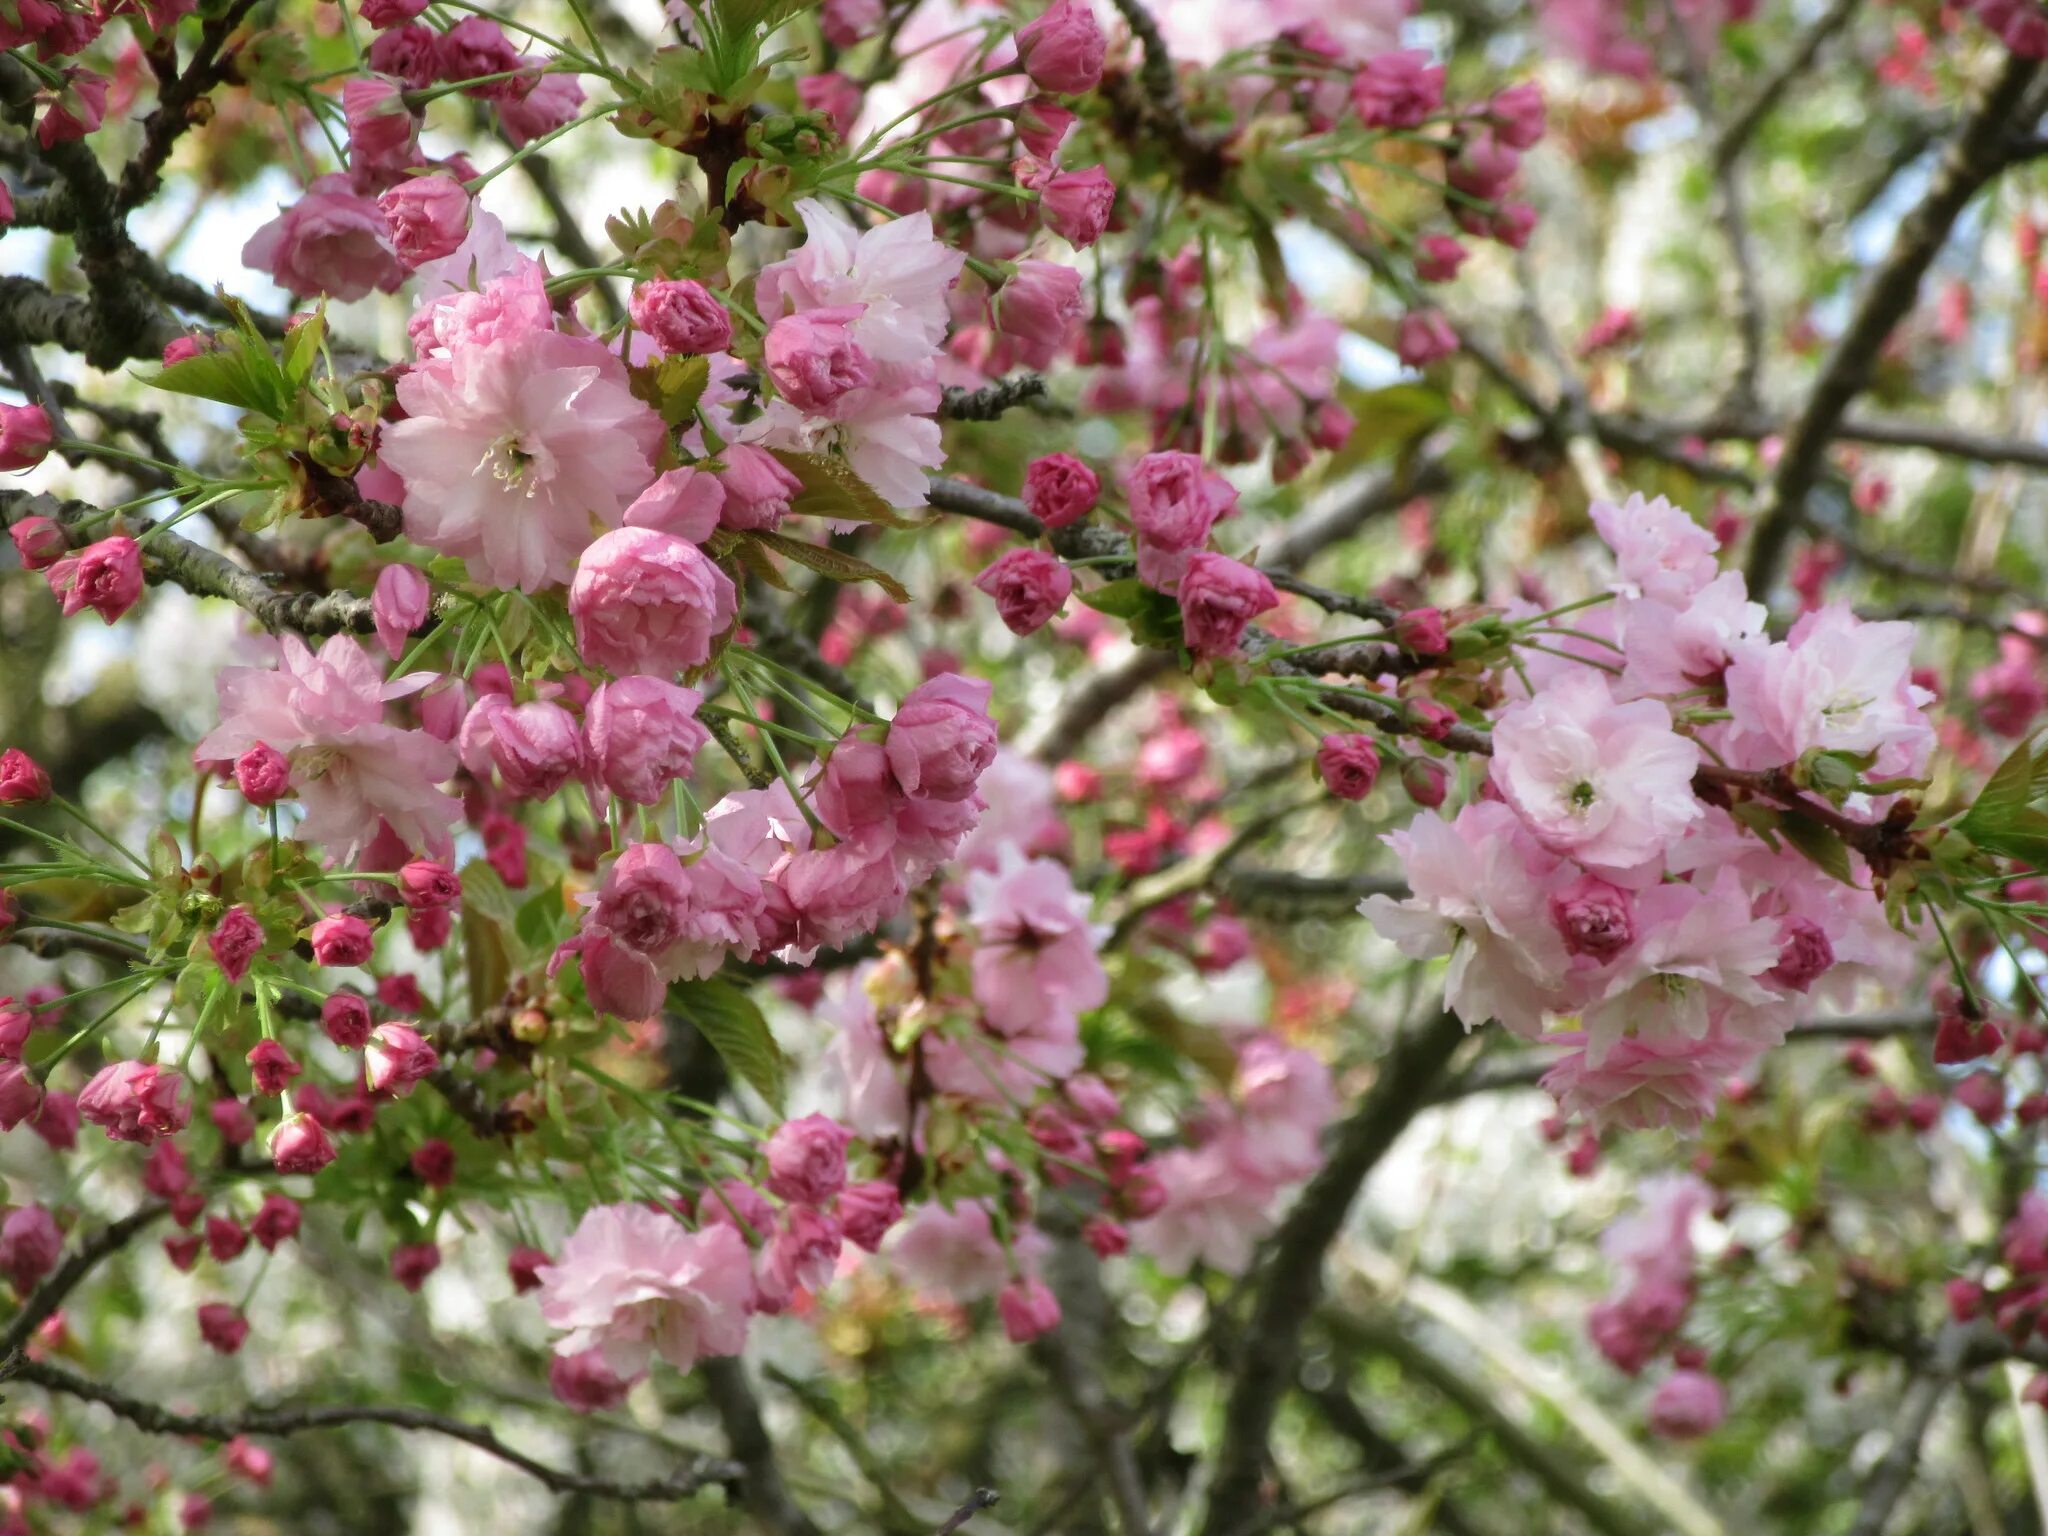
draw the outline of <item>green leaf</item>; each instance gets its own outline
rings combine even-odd
[[[746,991],[718,977],[705,981],[680,981],[670,985],[668,996],[671,1009],[700,1032],[735,1075],[755,1089],[780,1113],[786,1080],[786,1063],[763,1015]]]
[[[2034,795],[2037,776],[2043,771],[2044,762],[2037,762],[2034,749],[2035,736],[2030,735],[2013,748],[1981,790],[1976,800],[1958,823],[1959,828],[1974,841],[1985,846],[1996,846],[1991,840],[2018,824]]]
[[[902,518],[890,504],[843,460],[830,455],[770,448],[769,452],[801,482],[802,490],[791,499],[791,512],[839,521],[874,523],[893,528],[915,528],[923,525],[917,520]]]
[[[1780,830],[1787,842],[1824,872],[1846,884],[1855,884],[1848,848],[1838,834],[1818,821],[1795,811],[1787,810],[1781,817]]]
[[[283,344],[283,371],[288,385],[295,393],[310,378],[326,333],[324,301],[311,315],[291,330]]]
[[[753,535],[763,545],[830,580],[841,582],[871,581],[882,588],[898,604],[909,604],[909,592],[890,574],[850,554],[828,547],[810,544],[778,533],[762,530]]]
[[[266,355],[261,365],[250,358],[242,347],[231,344],[220,346],[160,369],[145,381],[167,391],[226,404],[281,420],[286,408],[280,387],[281,377],[274,359]]]
[[[523,948],[531,955],[550,955],[566,931],[568,924],[561,885],[557,881],[530,898],[518,907],[513,926],[515,934]]]
[[[1109,582],[1091,591],[1077,591],[1075,595],[1088,607],[1109,616],[1129,620],[1135,619],[1147,604],[1148,589],[1136,578],[1131,577]]]
[[[1401,383],[1369,391],[1340,390],[1340,401],[1356,418],[1356,426],[1332,460],[1329,473],[1336,475],[1391,456],[1451,416],[1451,400],[1440,390],[1422,383]]]
[[[2048,814],[2031,808],[2023,808],[2006,823],[1994,830],[1968,832],[1977,846],[2008,856],[2036,869],[2048,869]]]
[[[461,920],[471,1017],[479,1017],[502,999],[512,975],[511,941],[517,925],[517,908],[508,888],[490,864],[478,859],[461,870],[462,897]]]
[[[709,359],[704,356],[670,356],[656,363],[630,369],[632,394],[654,408],[668,426],[674,429],[691,419],[708,383]]]

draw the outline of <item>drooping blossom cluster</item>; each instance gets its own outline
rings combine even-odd
[[[1605,1124],[1696,1126],[1715,1104],[1722,1081],[1744,1071],[1807,1010],[1895,955],[1870,866],[1846,841],[1836,841],[1850,878],[1836,878],[1789,839],[1762,839],[1736,819],[1739,810],[1798,817],[1837,838],[1883,827],[1896,797],[1859,790],[1827,800],[1826,786],[1911,784],[1924,772],[1934,743],[1923,691],[1912,679],[1910,624],[1862,621],[1842,605],[1811,612],[1775,641],[1737,573],[1718,570],[1713,536],[1668,502],[1637,499],[1594,507],[1594,524],[1616,559],[1610,601],[1579,609],[1557,645],[1525,654],[1494,725],[1486,794],[1447,819],[1425,814],[1389,838],[1412,890],[1405,900],[1373,895],[1360,907],[1379,931],[1415,959],[1447,956],[1446,1001],[1470,1027],[1494,1018],[1518,1035],[1568,1048],[1545,1082],[1566,1110]]]
[[[1668,1438],[1690,1438],[1712,1431],[1726,1414],[1725,1388],[1706,1370],[1703,1352],[1677,1342],[1694,1300],[1693,1270],[1696,1260],[1692,1232],[1695,1222],[1714,1207],[1713,1189],[1692,1175],[1659,1175],[1645,1181],[1638,1192],[1636,1212],[1610,1226],[1602,1240],[1603,1253],[1618,1272],[1618,1287],[1587,1314],[1587,1331],[1595,1346],[1617,1368],[1635,1377],[1655,1358],[1669,1352],[1675,1366],[1658,1387],[1646,1409],[1651,1429]]]

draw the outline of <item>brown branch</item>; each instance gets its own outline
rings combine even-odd
[[[945,389],[938,415],[941,419],[976,422],[999,420],[1012,407],[1046,400],[1047,382],[1041,374],[1027,372],[1016,374],[974,390],[953,386]]]
[[[17,1377],[53,1392],[99,1404],[147,1433],[223,1442],[244,1435],[281,1437],[357,1424],[374,1424],[439,1435],[465,1443],[535,1479],[554,1492],[607,1498],[625,1502],[674,1502],[712,1484],[730,1482],[744,1475],[738,1466],[723,1460],[700,1456],[690,1467],[661,1479],[627,1482],[551,1467],[504,1444],[489,1427],[416,1409],[376,1405],[260,1406],[229,1414],[179,1413],[135,1397],[51,1362],[23,1361]]]
[[[147,201],[161,186],[161,172],[179,138],[196,120],[192,110],[197,100],[225,79],[232,64],[232,54],[223,57],[220,51],[229,35],[254,7],[255,0],[232,0],[225,10],[206,21],[190,65],[181,73],[169,73],[167,68],[158,69],[158,103],[143,124],[143,143],[134,160],[124,168],[119,185],[118,208],[124,213]],[[167,67],[175,69],[174,56]]]
[[[1307,1185],[1279,1229],[1258,1279],[1258,1296],[1249,1327],[1239,1346],[1238,1368],[1226,1401],[1203,1532],[1208,1536],[1227,1536],[1257,1515],[1271,1429],[1282,1397],[1297,1373],[1303,1331],[1322,1294],[1322,1264],[1367,1176],[1424,1104],[1466,1033],[1454,1015],[1443,1012],[1401,1032],[1381,1061],[1378,1077],[1338,1132],[1327,1163]]]
[[[737,1472],[723,1481],[737,1482],[746,1508],[772,1536],[821,1536],[816,1526],[795,1501],[783,1479],[753,1391],[741,1362],[734,1357],[701,1361],[699,1369],[708,1396],[722,1423]]]
[[[1793,533],[1806,520],[1806,497],[1823,467],[1826,451],[1850,403],[1865,387],[1884,343],[1915,302],[1921,282],[1967,203],[2005,166],[2005,140],[2019,104],[2042,67],[2039,61],[2012,55],[1953,140],[1926,195],[1901,223],[1890,251],[1867,286],[1852,318],[1825,364],[1785,442],[1767,503],[1755,527],[1747,571],[1750,590],[1761,597],[1773,585]]]
[[[0,1382],[28,1371],[30,1364],[23,1353],[38,1328],[59,1310],[68,1294],[105,1258],[125,1247],[138,1233],[168,1211],[165,1203],[154,1199],[85,1237],[23,1302],[20,1309],[0,1333]]]
[[[1792,83],[1811,68],[1828,41],[1848,24],[1862,0],[1835,0],[1828,10],[1809,27],[1792,53],[1779,68],[1765,80],[1748,102],[1722,125],[1715,135],[1708,161],[1716,171],[1733,166],[1764,120],[1773,112]]]
[[[202,546],[167,532],[157,534],[142,546],[145,577],[152,582],[175,584],[196,596],[224,598],[237,604],[273,631],[289,630],[308,635],[373,632],[374,624],[370,601],[344,593],[285,593],[272,590],[263,577]],[[31,515],[49,516],[79,540],[82,521],[102,516],[99,510],[83,502],[0,488],[0,528]],[[153,526],[149,519],[134,519],[138,531]]]

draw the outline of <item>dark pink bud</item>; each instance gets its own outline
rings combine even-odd
[[[1425,657],[1442,655],[1449,650],[1449,637],[1444,617],[1440,610],[1432,606],[1412,609],[1402,613],[1395,622],[1394,631],[1397,644],[1412,654]]]
[[[300,1112],[287,1117],[272,1132],[267,1145],[278,1172],[287,1174],[314,1174],[332,1162],[336,1154],[326,1129],[311,1114]]]
[[[247,1059],[257,1091],[267,1095],[282,1095],[289,1085],[303,1070],[280,1043],[274,1040],[263,1040],[248,1053]]]
[[[461,896],[460,881],[448,866],[437,861],[421,859],[409,862],[398,871],[398,892],[407,906],[414,909],[440,909],[454,904]]]
[[[208,938],[209,948],[226,979],[237,984],[246,973],[253,960],[262,950],[263,936],[260,924],[248,907],[238,904],[224,914]]]
[[[267,1251],[274,1251],[280,1244],[297,1236],[302,1218],[300,1204],[287,1196],[274,1191],[265,1195],[261,1208],[251,1223],[252,1236]]]
[[[1362,734],[1328,734],[1322,739],[1316,760],[1318,772],[1330,793],[1340,799],[1354,801],[1363,799],[1371,792],[1381,769],[1380,754],[1370,738]]]
[[[1416,805],[1432,810],[1443,804],[1448,792],[1448,774],[1442,766],[1431,759],[1412,757],[1403,762],[1401,773],[1403,788]]]
[[[310,929],[309,936],[315,961],[322,966],[359,966],[370,960],[374,947],[374,931],[365,919],[347,913],[335,913],[316,921]]]
[[[33,758],[19,748],[9,748],[0,753],[0,805],[11,806],[41,802],[50,796],[52,787],[48,774]]]
[[[24,567],[30,570],[44,570],[69,550],[69,540],[61,525],[48,517],[32,515],[13,524],[9,532]]]
[[[338,992],[329,996],[322,1005],[321,1020],[323,1030],[334,1043],[344,1049],[359,1049],[368,1041],[372,1027],[372,1018],[367,1002],[356,993]]]
[[[1631,893],[1587,873],[1549,898],[1550,917],[1571,955],[1582,955],[1604,964],[1619,955],[1634,942],[1634,907]]]
[[[439,1267],[442,1257],[439,1247],[432,1243],[402,1245],[393,1251],[391,1258],[391,1271],[395,1280],[408,1291],[417,1292],[430,1274]]]
[[[436,1189],[446,1188],[453,1181],[456,1169],[456,1155],[452,1146],[444,1139],[434,1138],[421,1144],[410,1157],[411,1171],[428,1187]]]
[[[214,1350],[224,1355],[234,1355],[242,1347],[249,1333],[249,1323],[236,1308],[226,1303],[214,1302],[201,1305],[197,1312],[199,1331],[204,1341]]]
[[[269,745],[259,742],[235,760],[234,775],[238,788],[251,804],[260,808],[269,807],[289,791],[289,762],[285,755]]]

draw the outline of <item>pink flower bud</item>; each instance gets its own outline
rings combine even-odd
[[[1051,174],[1039,185],[1040,215],[1047,228],[1077,248],[1091,247],[1108,228],[1116,193],[1115,185],[1099,165],[1083,171]]]
[[[396,889],[402,901],[410,908],[434,910],[452,906],[462,895],[460,880],[446,864],[434,860],[416,859],[405,864],[398,872]]]
[[[247,1059],[257,1091],[267,1095],[282,1095],[292,1080],[301,1075],[303,1069],[276,1040],[263,1040],[248,1053]]]
[[[427,1186],[434,1189],[444,1189],[453,1182],[456,1169],[456,1155],[452,1145],[440,1138],[431,1138],[416,1148],[409,1161],[410,1170]]]
[[[372,615],[380,642],[394,661],[401,656],[411,635],[426,619],[430,610],[431,588],[426,576],[412,565],[397,563],[385,567],[377,576],[372,592]]]
[[[1399,615],[1394,626],[1395,639],[1401,648],[1419,657],[1441,656],[1450,649],[1448,630],[1442,612],[1433,606],[1410,609]]]
[[[272,1132],[266,1145],[278,1172],[288,1174],[314,1174],[332,1162],[336,1154],[326,1129],[311,1114],[300,1112],[286,1117]]]
[[[19,1060],[0,1060],[0,1129],[12,1129],[24,1121],[35,1118],[43,1106],[44,1094],[40,1084],[28,1073]]]
[[[1989,1020],[1973,1020],[1954,1010],[1944,1010],[1939,1017],[1932,1049],[1933,1060],[1939,1066],[1957,1065],[1984,1058],[1997,1052],[2004,1044],[2004,1037],[1996,1023]]]
[[[1955,1277],[1945,1283],[1945,1297],[1951,1317],[1957,1324],[1966,1324],[1975,1320],[1981,1314],[1986,1293],[1980,1283],[1964,1277]]]
[[[827,1205],[846,1183],[846,1150],[853,1132],[822,1115],[814,1114],[781,1125],[768,1140],[764,1148],[769,1171],[766,1187],[783,1200],[816,1206]]]
[[[1466,247],[1454,237],[1433,234],[1424,237],[1416,243],[1415,272],[1418,280],[1432,283],[1453,281],[1469,253]]]
[[[52,788],[48,774],[29,754],[18,748],[7,748],[0,756],[0,805],[12,806],[42,802],[50,796]]]
[[[161,355],[161,363],[167,367],[189,360],[206,350],[199,338],[187,335],[175,338],[164,346]]]
[[[1179,586],[1185,644],[1198,656],[1219,657],[1235,653],[1252,619],[1278,605],[1278,595],[1267,576],[1234,559],[1207,551],[1198,551],[1191,556]]]
[[[584,727],[587,758],[593,772],[606,789],[632,805],[657,805],[673,781],[690,776],[696,754],[710,738],[707,730],[695,717],[701,694],[654,676],[631,676],[602,685],[586,707]]]
[[[181,1097],[182,1079],[178,1073],[136,1060],[110,1063],[95,1074],[78,1097],[78,1110],[84,1120],[101,1128],[110,1139],[147,1145],[184,1129],[190,1118],[190,1104]]]
[[[847,1186],[839,1195],[836,1211],[847,1240],[869,1253],[877,1253],[886,1234],[901,1218],[903,1213],[899,1190],[893,1181],[875,1180]]]
[[[409,269],[454,254],[468,235],[471,212],[471,196],[459,181],[448,175],[410,177],[381,193],[376,203],[386,222],[393,247],[402,263]]]
[[[976,588],[994,599],[1000,618],[1013,633],[1024,635],[1035,632],[1058,613],[1072,593],[1073,583],[1071,572],[1058,558],[1039,548],[1012,549],[986,568],[975,580]]]
[[[1066,527],[1086,516],[1098,503],[1101,488],[1099,477],[1087,465],[1063,452],[1035,459],[1026,471],[1023,498],[1030,511],[1050,530]]]
[[[229,1217],[215,1215],[207,1218],[204,1231],[205,1244],[211,1256],[218,1263],[229,1263],[248,1247],[249,1234],[241,1224]]]
[[[1634,898],[1630,893],[1591,874],[1584,874],[1563,890],[1553,893],[1549,900],[1550,918],[1570,955],[1585,956],[1603,965],[1623,953],[1634,941]]]
[[[1402,762],[1401,777],[1404,790],[1415,804],[1426,809],[1435,809],[1443,804],[1448,792],[1448,774],[1440,764],[1426,758],[1412,757]]]
[[[986,710],[992,686],[986,681],[945,673],[911,691],[904,699],[891,724],[885,745],[891,769],[903,791],[914,800],[963,801],[972,796],[981,775],[994,759],[998,746],[996,729]]]
[[[1015,38],[1018,61],[1039,90],[1062,95],[1082,94],[1094,89],[1101,79],[1107,46],[1094,12],[1083,0],[1055,0],[1037,19],[1018,30]]]
[[[507,1268],[516,1294],[526,1294],[541,1287],[539,1271],[552,1263],[549,1255],[537,1248],[523,1246],[515,1249],[508,1257]]]
[[[1955,1102],[1969,1112],[1988,1129],[2004,1118],[2006,1109],[2006,1089],[2002,1080],[1991,1072],[1977,1072],[1963,1079],[1953,1090]]]
[[[1765,974],[1767,979],[1794,991],[1805,992],[1833,965],[1836,957],[1829,935],[1811,919],[1795,916],[1785,920],[1780,929],[1782,945],[1777,964]],[[1998,1035],[1994,1026],[1991,1034]]]
[[[718,475],[726,496],[720,515],[721,526],[733,530],[776,529],[791,511],[791,501],[802,492],[802,482],[766,449],[746,444],[729,445],[722,456],[726,467]]]
[[[714,641],[729,629],[737,612],[737,595],[731,581],[692,543],[649,529],[621,528],[601,536],[583,554],[570,593],[570,609],[584,661],[622,676],[636,673],[663,676],[702,666],[710,659]]]
[[[1129,1246],[1129,1231],[1123,1224],[1104,1216],[1094,1216],[1083,1224],[1082,1233],[1084,1240],[1099,1259],[1107,1260],[1125,1253]]]
[[[1027,1343],[1054,1329],[1061,1320],[1061,1309],[1055,1296],[1042,1281],[1033,1276],[1012,1281],[997,1297],[997,1307],[1008,1339],[1015,1344]]]
[[[69,538],[60,524],[46,516],[32,515],[16,522],[8,531],[24,568],[31,570],[44,570],[64,555],[69,549]]]
[[[297,1237],[302,1218],[300,1204],[284,1194],[274,1191],[266,1194],[258,1213],[251,1223],[251,1234],[266,1251],[273,1251],[282,1243]]]
[[[1018,357],[1028,368],[1045,369],[1053,364],[1085,310],[1082,294],[1082,275],[1078,269],[1058,263],[1025,258],[989,301],[990,317],[998,333],[1012,342]]]
[[[54,438],[54,430],[46,411],[39,405],[16,406],[0,404],[0,472],[15,472],[35,467],[47,456]]]
[[[337,992],[329,996],[322,1004],[321,1021],[324,1032],[339,1047],[350,1050],[362,1048],[369,1038],[373,1026],[368,1004],[361,996],[347,992]]]
[[[1428,54],[1419,50],[1398,50],[1377,55],[1366,62],[1352,79],[1351,96],[1361,122],[1369,128],[1401,130],[1419,127],[1441,110],[1444,98],[1445,69],[1432,63]]]
[[[227,1442],[222,1451],[223,1464],[231,1472],[258,1487],[268,1488],[274,1473],[274,1458],[268,1450],[254,1444],[240,1435]]]
[[[324,966],[349,967],[364,965],[370,959],[374,950],[374,930],[364,918],[345,913],[333,913],[313,923],[308,934],[316,964]]]
[[[571,1355],[554,1354],[549,1358],[548,1373],[550,1389],[557,1400],[574,1411],[583,1413],[611,1411],[624,1402],[636,1378],[620,1378],[607,1367],[602,1349],[593,1348]]]
[[[1076,120],[1075,114],[1048,95],[1030,97],[1017,108],[1015,124],[1019,140],[1028,154],[1046,161],[1052,160]]]
[[[1421,368],[1456,352],[1459,346],[1458,337],[1442,313],[1434,308],[1408,312],[1398,326],[1396,352],[1403,366]]]
[[[358,10],[362,20],[371,27],[381,30],[401,25],[415,19],[424,12],[430,0],[363,0]]]
[[[265,743],[259,742],[235,760],[233,771],[237,786],[250,805],[267,809],[290,790],[290,766],[287,756]]]
[[[642,283],[631,293],[630,310],[633,324],[668,355],[699,355],[725,351],[732,343],[732,320],[724,305],[702,284],[691,280],[659,280]]]
[[[1511,148],[1524,151],[1534,147],[1543,138],[1546,127],[1546,107],[1541,87],[1533,81],[1524,81],[1496,93],[1485,110],[1501,140]]]
[[[394,1022],[381,1025],[373,1030],[366,1051],[366,1082],[373,1093],[402,1097],[409,1094],[413,1086],[439,1068],[439,1057],[434,1047],[409,1025]]]
[[[162,1244],[165,1254],[175,1269],[182,1273],[190,1273],[195,1266],[203,1244],[202,1238],[196,1233],[179,1233],[164,1238]]]
[[[1713,1377],[1699,1370],[1678,1370],[1665,1380],[1652,1398],[1648,1412],[1648,1423],[1652,1432],[1666,1438],[1682,1439],[1695,1438],[1711,1432],[1726,1416],[1726,1396],[1721,1384]]]
[[[1373,741],[1362,733],[1326,735],[1321,742],[1316,761],[1319,774],[1330,793],[1340,799],[1353,801],[1362,800],[1371,792],[1381,769],[1380,755]]]
[[[256,1124],[253,1113],[243,1101],[237,1098],[217,1098],[208,1105],[209,1115],[224,1143],[230,1146],[246,1145],[255,1136]],[[169,1147],[175,1143],[159,1143]]]
[[[62,1236],[51,1214],[39,1205],[31,1205],[11,1211],[0,1225],[0,1270],[4,1270],[18,1292],[25,1294],[56,1268],[62,1253]]]
[[[821,29],[827,41],[837,48],[851,48],[874,33],[879,28],[885,13],[885,0],[824,0],[820,17]]]
[[[236,1308],[226,1303],[214,1302],[201,1305],[196,1311],[200,1334],[209,1347],[224,1355],[234,1355],[242,1347],[249,1333],[249,1323]]]
[[[393,1251],[391,1258],[391,1272],[395,1280],[409,1292],[418,1292],[426,1280],[441,1264],[442,1256],[438,1246],[432,1243],[401,1245]]]
[[[770,328],[763,348],[763,364],[785,400],[807,414],[827,415],[845,395],[876,382],[875,362],[853,336],[851,326],[865,311],[860,305],[821,308],[782,317]]]
[[[209,949],[227,980],[237,984],[246,973],[251,962],[262,950],[263,934],[260,924],[251,910],[244,905],[236,905],[224,914],[208,938]]]
[[[111,626],[140,598],[144,582],[139,546],[130,537],[117,535],[97,541],[75,555],[68,554],[51,564],[44,573],[51,592],[60,599],[62,613],[68,618],[89,607]]]

